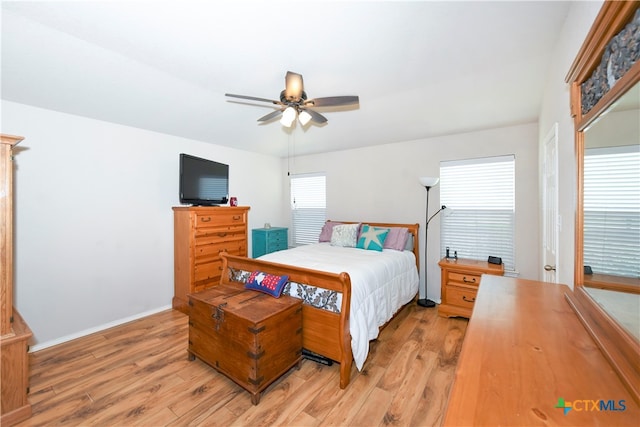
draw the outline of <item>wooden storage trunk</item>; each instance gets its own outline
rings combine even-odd
[[[220,285],[213,288],[189,295],[189,340],[188,349],[190,359],[199,358],[227,376],[252,394],[252,401],[254,405],[259,403],[260,393],[269,385],[301,361],[302,343],[302,300],[284,295],[278,298],[259,292],[232,285]]]

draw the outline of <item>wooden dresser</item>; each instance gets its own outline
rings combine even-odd
[[[248,215],[249,207],[174,207],[174,295],[172,303],[173,308],[188,314],[188,294],[200,291],[219,284],[222,270],[222,264],[219,254],[223,252],[240,256],[247,256],[248,250]]]
[[[438,307],[438,314],[443,317],[448,317],[459,316],[469,318],[471,315],[482,275],[484,274],[493,275],[503,275],[504,271],[503,265],[491,264],[487,262],[460,258],[443,258],[439,263],[441,270],[441,303]]]
[[[13,171],[12,148],[24,138],[2,134],[0,138],[0,216],[1,220],[0,225],[0,302],[1,306],[0,331],[0,353],[1,365],[0,376],[1,380],[0,389],[0,426],[13,425],[31,416],[31,405],[28,400],[29,384],[29,370],[28,343],[33,333],[13,306],[13,287],[14,283],[13,254]]]
[[[500,425],[505,426],[564,425],[639,426],[640,408],[581,323],[565,297],[572,292],[567,286],[521,279],[484,275],[473,313],[466,331],[444,419],[444,426]]]

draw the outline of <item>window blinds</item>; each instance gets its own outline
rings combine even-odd
[[[616,275],[636,278],[640,277],[640,152],[636,146],[597,148],[585,150],[584,176],[584,264],[592,267],[594,273]]]
[[[318,173],[316,174],[304,174],[292,175],[290,179],[291,197],[292,233],[292,245],[296,246],[318,242],[320,232],[326,220],[326,178],[324,173]]]
[[[451,257],[456,250],[459,257],[486,261],[489,255],[501,257],[506,270],[515,270],[515,246],[514,239],[515,217],[515,159],[513,155],[457,161],[443,161],[440,165],[440,204],[452,210],[441,219],[441,256],[445,256],[446,248],[450,247]]]

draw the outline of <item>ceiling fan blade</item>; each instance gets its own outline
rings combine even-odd
[[[359,103],[359,96],[335,96],[333,97],[325,97],[312,99],[305,102],[305,106],[321,107],[336,106],[341,106],[357,104]]]
[[[320,114],[310,109],[304,109],[302,110],[306,112],[311,116],[311,120],[315,123],[320,124],[327,122],[327,118]]]
[[[225,96],[243,99],[250,100],[265,102],[272,103],[278,105],[284,105],[279,101],[256,97],[250,96],[241,95],[233,94],[226,93]]]
[[[258,119],[259,122],[266,122],[276,118],[282,115],[283,111],[284,110],[276,110]]]

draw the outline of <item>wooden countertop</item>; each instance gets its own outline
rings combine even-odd
[[[467,329],[443,425],[452,426],[511,425],[515,426],[544,425],[594,425],[611,426],[640,424],[640,409],[580,322],[564,296],[571,292],[568,286],[499,276],[483,275],[473,313]],[[570,403],[574,408],[565,412]]]

